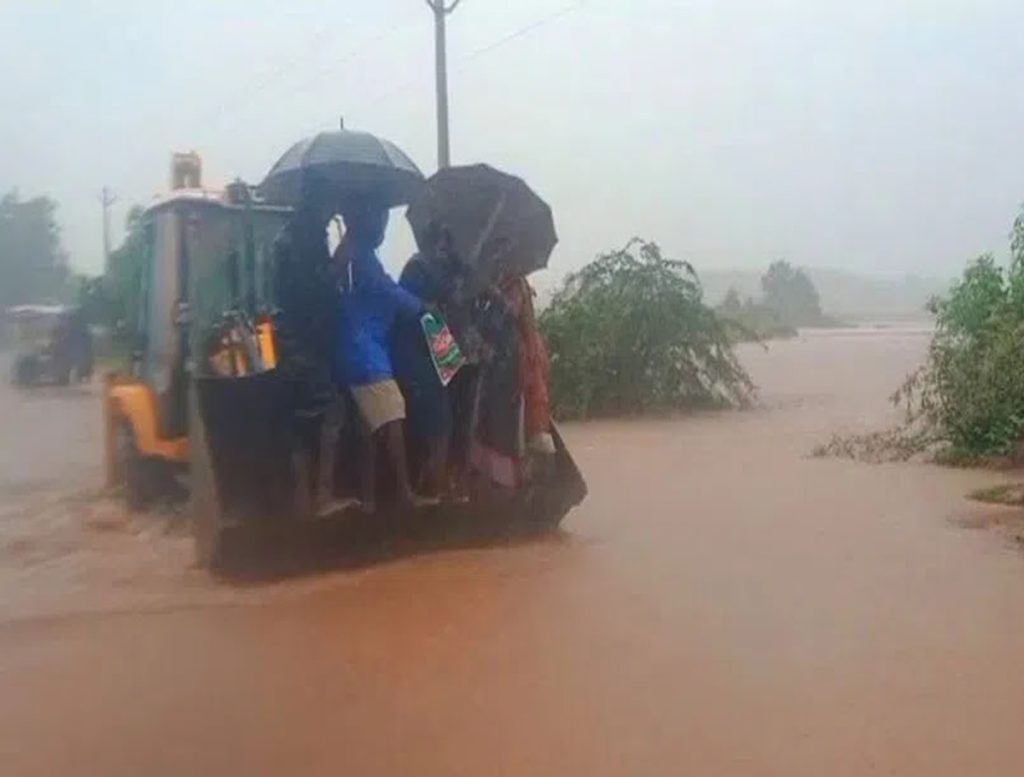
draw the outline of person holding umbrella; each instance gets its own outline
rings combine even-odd
[[[441,257],[430,251],[437,225],[444,225],[451,250],[443,255],[457,257],[462,272],[456,297],[472,311],[471,325],[462,328],[465,346],[477,362],[473,420],[469,448],[471,463],[494,483],[513,488],[524,474],[522,437],[529,452],[545,456],[555,453],[550,414],[548,355],[533,310],[533,293],[525,276],[546,266],[558,239],[550,206],[522,179],[483,164],[444,168],[429,178],[412,201],[406,215],[426,260],[438,264]]]
[[[387,449],[396,480],[399,498],[405,502],[418,501],[409,485],[402,420],[405,415],[404,401],[395,381],[386,341],[396,316],[418,316],[424,308],[420,300],[397,286],[381,265],[376,252],[383,239],[389,208],[408,203],[422,186],[423,176],[413,161],[395,145],[370,133],[348,130],[342,125],[338,130],[321,132],[293,144],[275,163],[259,187],[267,202],[305,209],[311,181],[319,181],[330,193],[330,201],[340,210],[346,229],[345,245],[340,253],[352,277],[351,287],[343,292],[335,306],[337,316],[316,317],[332,324],[332,350],[335,385],[351,392],[368,433],[369,447],[362,459],[362,498],[367,510],[375,508],[375,450],[381,444]],[[317,232],[318,253],[323,232]],[[324,283],[336,292],[338,284]],[[328,470],[333,460],[325,459]]]
[[[361,479],[362,500],[367,511],[374,510],[376,490],[375,462],[378,448],[384,446],[395,478],[398,499],[408,505],[422,501],[414,492],[410,484],[403,424],[406,412],[404,399],[396,381],[389,349],[392,328],[397,318],[416,318],[424,312],[424,304],[419,298],[400,286],[387,274],[376,253],[383,240],[388,217],[387,209],[362,200],[343,205],[342,216],[346,231],[343,258],[351,267],[352,286],[349,292],[342,297],[338,319],[335,366],[338,382],[351,392],[368,435],[368,446],[362,462]]]
[[[398,320],[392,332],[392,354],[397,380],[407,403],[409,426],[414,442],[426,449],[425,461],[421,470],[418,487],[433,497],[448,497],[448,463],[454,423],[452,401],[448,393],[448,379],[442,381],[425,337],[422,322],[416,318],[404,317]],[[406,264],[398,281],[401,286],[427,303],[439,321],[441,312],[455,295],[461,281],[462,268],[451,252],[450,237],[444,228],[438,227],[433,231],[430,246],[430,259],[417,252]]]
[[[313,454],[302,447],[293,452],[293,464],[300,504],[312,506],[315,512],[329,512],[334,506],[334,458],[337,435],[344,416],[332,375],[332,361],[335,348],[335,318],[339,297],[327,244],[326,228],[338,208],[337,199],[323,181],[312,177],[304,181],[302,195],[290,219],[275,239],[273,247],[274,289],[280,307],[274,319],[274,330],[279,356],[278,368],[297,390],[295,394],[296,428],[302,438],[315,418],[324,419],[318,443],[319,474],[313,472]],[[316,492],[311,491],[315,480]]]

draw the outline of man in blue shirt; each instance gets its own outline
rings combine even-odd
[[[403,428],[405,401],[395,379],[389,348],[392,327],[397,317],[418,318],[424,311],[423,301],[401,287],[387,274],[376,253],[383,240],[389,212],[367,202],[344,206],[342,215],[346,228],[344,244],[339,251],[351,270],[351,289],[343,296],[339,309],[335,359],[336,381],[351,392],[368,433],[369,443],[362,462],[362,497],[365,509],[373,511],[375,505],[376,483],[374,468],[378,446],[384,445],[393,469],[399,501],[412,504],[418,501],[410,485]]]

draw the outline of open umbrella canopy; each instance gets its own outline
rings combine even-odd
[[[421,253],[428,258],[436,256],[436,243],[444,233],[456,258],[468,271],[466,294],[477,293],[501,278],[503,274],[524,275],[546,266],[557,239],[551,208],[521,179],[482,164],[443,169],[430,177],[410,204],[407,215]]]
[[[407,203],[423,184],[423,175],[413,161],[391,142],[368,133],[342,129],[337,131],[322,132],[298,142],[289,148],[271,169],[260,186],[260,192],[271,203],[298,204],[308,180],[320,181],[339,197],[372,198],[382,206],[391,207]]]

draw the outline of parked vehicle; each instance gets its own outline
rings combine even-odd
[[[42,385],[68,385],[72,380],[83,381],[91,378],[93,370],[93,353],[92,336],[78,307],[59,305],[21,305],[7,309],[7,318],[13,329],[16,349],[11,371],[11,381],[13,385],[24,388]]]

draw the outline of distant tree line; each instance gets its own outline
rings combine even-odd
[[[60,230],[55,218],[57,205],[51,198],[44,196],[22,199],[17,190],[11,190],[0,199],[0,309],[21,304],[56,302],[67,296],[70,276],[66,254],[61,245]]]
[[[9,307],[24,304],[79,304],[88,322],[108,328],[116,341],[127,342],[137,329],[141,303],[139,295],[144,256],[144,240],[142,224],[143,208],[135,207],[129,211],[126,221],[126,236],[121,245],[111,253],[106,275],[90,276],[73,272],[69,267],[68,256],[62,245],[60,228],[57,221],[57,203],[46,195],[23,200],[16,189],[0,198],[0,314]]]
[[[741,339],[769,339],[794,336],[799,328],[815,328],[841,326],[841,322],[822,312],[819,294],[808,274],[802,269],[794,267],[783,259],[772,263],[761,279],[762,296],[757,299],[749,297],[742,301],[734,288],[730,288],[717,310],[722,317],[737,324]]]

